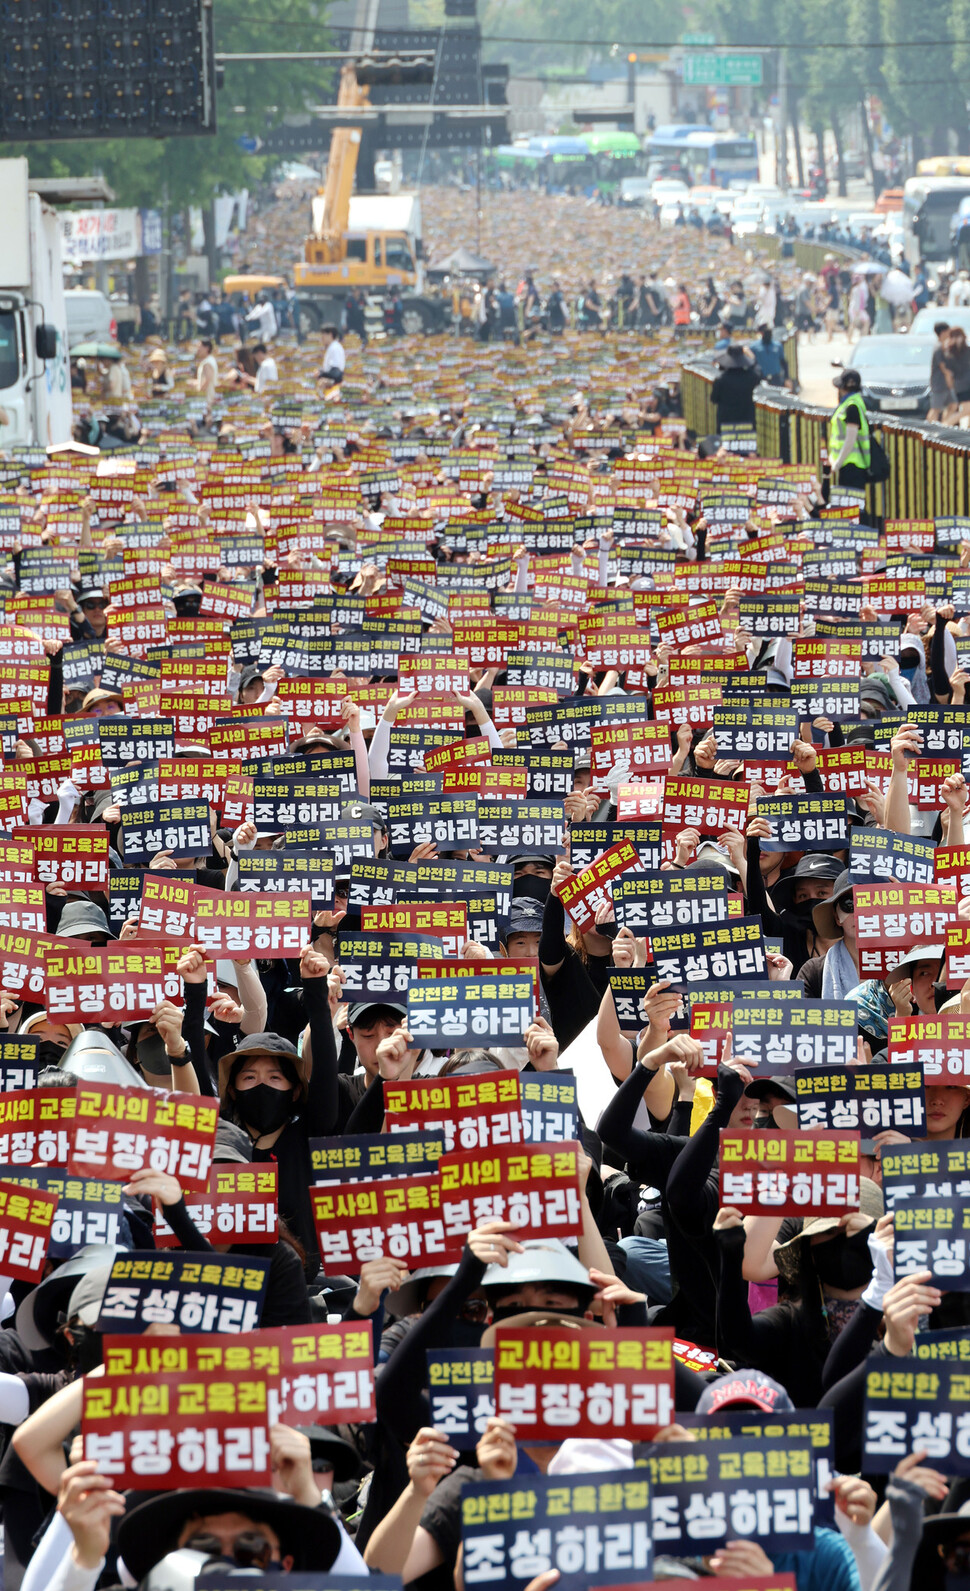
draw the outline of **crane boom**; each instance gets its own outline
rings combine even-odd
[[[350,201],[354,185],[361,135],[360,127],[342,127],[334,129],[331,135],[326,181],[321,197],[313,203],[314,236],[335,251],[348,225]],[[338,108],[348,110],[369,104],[369,90],[358,83],[355,65],[349,62],[342,67],[337,103]]]

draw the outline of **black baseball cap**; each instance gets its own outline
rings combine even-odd
[[[360,1023],[368,1013],[387,1013],[397,1022],[403,1021],[407,1015],[406,1006],[386,1000],[365,1000],[350,1006],[348,1012],[348,1025],[354,1026]]]
[[[506,930],[505,938],[514,933],[541,933],[543,921],[543,907],[534,897],[526,895],[514,898],[511,904],[511,909]]]

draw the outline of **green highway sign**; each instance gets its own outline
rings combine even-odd
[[[716,46],[716,39],[714,33],[686,33],[681,36],[680,45],[687,47],[699,47],[710,48]]]
[[[761,54],[752,53],[724,54],[704,53],[685,55],[683,65],[683,80],[685,84],[713,86],[760,86],[763,81],[763,66]]]

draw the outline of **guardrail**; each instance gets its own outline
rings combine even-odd
[[[887,482],[867,488],[867,508],[871,519],[921,519],[970,514],[970,431],[884,415],[870,417],[890,461],[890,475]],[[831,410],[808,404],[787,390],[761,385],[754,394],[759,455],[789,463],[807,463],[818,473],[821,449],[826,441]],[[716,414],[709,394],[717,370],[709,363],[696,361],[684,366],[681,373],[681,404],[688,429],[700,436],[716,433]]]

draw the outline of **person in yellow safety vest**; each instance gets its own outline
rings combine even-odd
[[[865,488],[868,482],[871,459],[870,428],[861,391],[862,382],[858,370],[846,367],[833,381],[840,394],[840,401],[829,422],[828,448],[834,478],[840,485]]]

